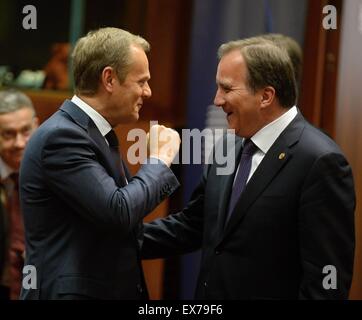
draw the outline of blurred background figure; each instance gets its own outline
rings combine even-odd
[[[49,61],[44,69],[46,76],[44,84],[44,88],[47,89],[64,90],[69,89],[68,68],[68,63],[70,48],[70,43],[55,43],[52,47],[52,55]]]
[[[19,91],[11,89],[9,90],[0,91],[0,190],[1,194],[0,211],[0,299],[18,299],[21,287],[22,271],[24,260],[24,237],[23,220],[19,205],[18,182],[18,174],[25,147],[33,131],[37,128],[38,122],[32,102],[26,95]]]

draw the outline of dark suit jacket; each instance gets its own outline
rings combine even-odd
[[[7,214],[3,200],[5,197],[5,187],[0,180],[0,279],[2,279],[4,275],[5,261],[7,253],[8,243],[8,230],[7,226],[8,222]],[[10,300],[10,288],[1,284],[0,281],[0,300]]]
[[[202,299],[343,299],[347,298],[351,283],[354,257],[354,221],[355,195],[351,169],[339,148],[331,139],[309,124],[299,114],[278,138],[267,153],[245,188],[236,205],[229,222],[224,229],[224,223],[234,175],[224,176],[216,174],[217,164],[210,165],[206,168],[200,184],[194,192],[189,204],[182,212],[145,225],[145,234],[143,248],[143,257],[147,258],[189,252],[202,247],[202,258],[197,287],[196,297]],[[337,289],[326,290],[323,285],[323,279],[333,274],[323,268],[329,264],[337,269]],[[241,138],[236,144],[237,165],[242,147]],[[280,153],[285,153],[285,157],[279,157]],[[331,282],[326,278],[327,284]]]
[[[3,270],[5,262],[6,242],[6,236],[5,217],[5,210],[1,201],[1,198],[0,201],[0,279],[2,276]],[[0,189],[0,193],[1,195],[1,191]],[[1,185],[0,187],[1,189]]]
[[[93,121],[79,108],[67,100],[56,113],[43,124],[34,134],[27,145],[20,171],[21,201],[24,218],[26,241],[26,265],[35,265],[37,273],[37,289],[22,289],[21,299],[57,299],[73,297],[101,299],[139,299],[145,297],[142,268],[139,257],[138,228],[144,216],[156,207],[164,198],[172,193],[178,185],[178,181],[168,167],[160,162],[156,164],[145,164],[133,178],[128,177],[129,182],[127,186],[121,185],[121,176],[111,159],[109,148]]]

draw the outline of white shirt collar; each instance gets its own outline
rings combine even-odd
[[[296,106],[294,106],[291,108],[281,116],[261,129],[255,134],[251,138],[254,144],[265,154],[267,153],[271,146],[272,146],[279,136],[285,129],[294,119],[298,112]]]
[[[75,104],[89,116],[93,121],[100,132],[101,132],[102,136],[104,136],[112,130],[112,128],[108,121],[100,114],[93,108],[78,97],[78,96],[74,95],[71,100],[74,104]]]
[[[0,156],[0,177],[3,182],[5,180],[13,173],[17,171],[15,170],[5,163],[3,159]]]

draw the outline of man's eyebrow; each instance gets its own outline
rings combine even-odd
[[[217,85],[218,85],[223,88],[228,88],[226,89],[232,88],[232,84],[228,81],[222,80],[218,81],[218,80],[216,81]]]
[[[144,75],[146,76],[142,76],[139,80],[140,81],[148,81],[152,78],[151,77],[150,75]]]

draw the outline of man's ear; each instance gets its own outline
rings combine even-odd
[[[272,104],[275,99],[275,90],[273,87],[269,86],[268,86],[263,89],[262,88],[261,97],[261,107],[264,108],[265,108]]]
[[[114,70],[112,67],[108,66],[104,68],[101,75],[101,83],[103,87],[107,92],[111,93],[113,92],[114,78]]]

